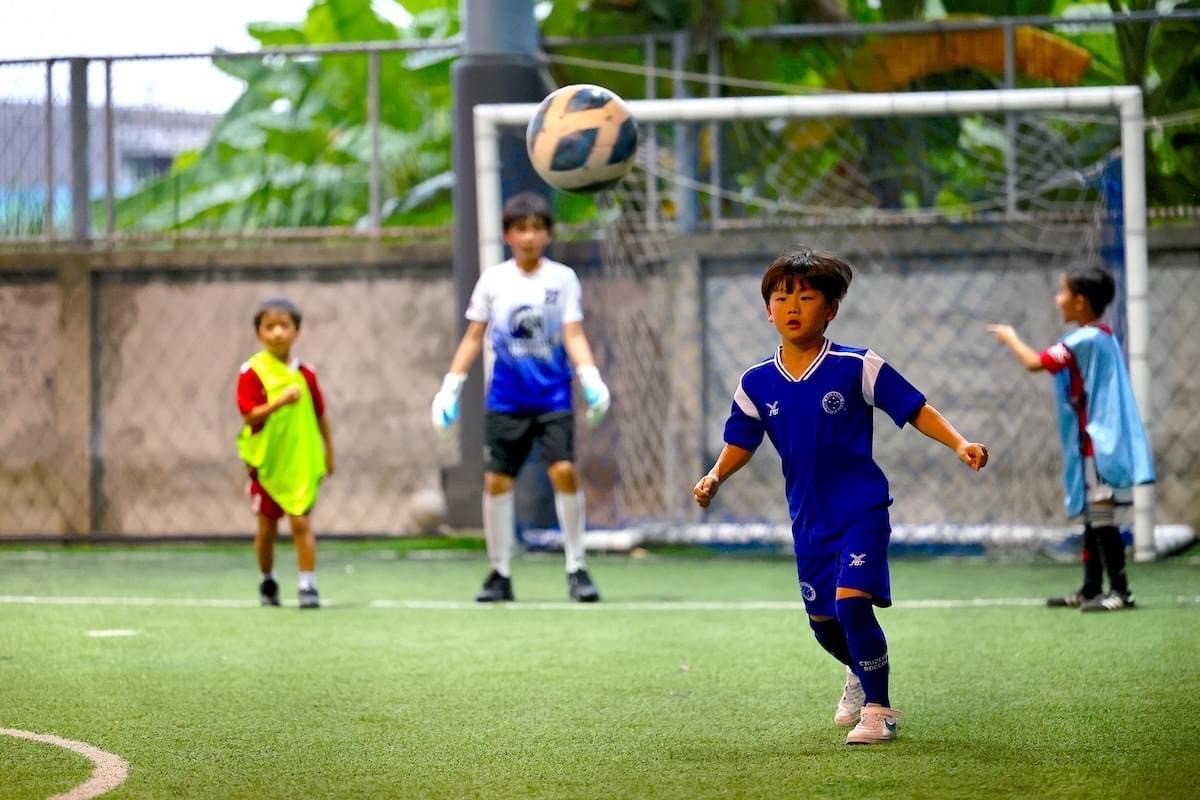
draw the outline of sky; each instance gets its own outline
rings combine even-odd
[[[303,20],[313,0],[207,0],[197,3],[174,0],[10,0],[4,4],[0,26],[0,60],[49,57],[154,54],[258,49],[246,30],[248,23],[263,21],[298,23]],[[143,105],[184,110],[224,111],[240,93],[240,84],[202,60],[113,63],[114,95],[118,105]],[[25,66],[0,65],[0,99],[45,97],[45,63]],[[104,103],[103,67],[95,64],[89,72],[89,92],[93,103]],[[374,0],[376,11],[398,23],[405,14],[393,0]],[[67,65],[54,67],[55,93],[65,99],[68,83]]]

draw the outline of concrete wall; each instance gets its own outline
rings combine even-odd
[[[314,519],[320,533],[403,533],[415,530],[422,490],[439,486],[441,470],[457,459],[457,448],[435,436],[428,423],[428,405],[455,346],[449,246],[270,246],[257,249],[0,254],[0,536],[98,533],[142,536],[247,533],[253,529],[233,440],[241,423],[233,400],[238,365],[257,349],[250,318],[259,298],[287,292],[306,312],[297,354],[316,365],[328,400],[338,453],[338,473],[327,483]],[[1021,257],[973,229],[876,232],[869,241],[848,229],[843,240],[821,231],[822,244],[850,253],[859,273],[831,334],[841,342],[871,345],[918,385],[963,431],[993,444],[993,465],[986,476],[973,476],[916,433],[877,425],[877,455],[893,482],[897,518],[908,522],[997,520],[1062,521],[1049,381],[1020,371],[981,329],[985,321],[1007,319],[1039,346],[1059,335],[1051,299],[1056,266]],[[687,519],[690,487],[720,445],[720,429],[739,371],[775,346],[757,294],[757,280],[768,259],[791,241],[819,234],[793,229],[777,235],[728,233],[607,261],[596,243],[559,244],[553,256],[577,265],[584,280],[587,329],[615,397],[611,419],[595,432],[579,425],[580,466],[593,526],[654,518]],[[1200,360],[1200,231],[1156,231],[1151,241],[1155,395],[1150,417],[1160,475],[1160,519],[1200,525],[1200,379],[1192,366]],[[725,513],[771,519],[781,516],[778,468],[767,448],[722,497]]]

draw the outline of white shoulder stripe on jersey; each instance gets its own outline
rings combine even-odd
[[[885,362],[881,357],[872,350],[868,349],[864,359],[862,375],[862,387],[864,400],[870,406],[874,406],[875,385],[880,371]]]
[[[830,355],[841,357],[849,357],[858,359],[863,362],[861,385],[862,393],[865,402],[870,406],[874,406],[874,399],[875,385],[880,371],[885,362],[879,355],[869,348],[865,354],[845,351],[831,351]]]
[[[752,418],[757,420],[761,419],[759,412],[744,389],[740,379],[733,398],[735,403],[743,413]]]

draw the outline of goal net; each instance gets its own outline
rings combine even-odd
[[[630,101],[641,135],[636,169],[616,189],[596,197],[601,222],[592,230],[602,267],[583,271],[589,305],[589,335],[615,397],[611,421],[596,432],[581,432],[580,463],[588,485],[590,525],[634,529],[650,539],[747,544],[790,541],[779,459],[766,441],[746,468],[726,484],[708,511],[696,508],[689,491],[721,449],[723,426],[741,371],[773,353],[778,336],[766,319],[758,281],[772,257],[796,244],[835,251],[850,260],[856,276],[829,333],[836,342],[873,348],[918,387],[967,436],[987,443],[994,459],[983,476],[970,473],[944,448],[877,415],[874,455],[891,480],[897,542],[1040,547],[1065,530],[1056,428],[1046,379],[1027,375],[983,328],[987,322],[1011,322],[1033,346],[1046,346],[1062,334],[1052,299],[1062,269],[1077,262],[1103,263],[1115,272],[1122,287],[1109,318],[1126,344],[1138,398],[1146,409],[1146,249],[1140,93],[1135,88],[1103,88]],[[525,124],[534,105],[497,105],[475,110],[481,264],[500,260],[497,136]],[[1153,548],[1152,492],[1138,496],[1138,549]]]

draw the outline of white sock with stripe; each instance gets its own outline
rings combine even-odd
[[[566,572],[571,573],[586,568],[586,557],[583,536],[585,525],[585,506],[583,493],[578,491],[574,493],[565,493],[555,492],[554,497],[556,511],[563,540],[566,568]]]
[[[511,577],[510,559],[515,533],[515,512],[514,495],[511,491],[497,495],[491,495],[485,492],[483,499],[483,516],[486,546],[492,569],[505,577]]]

